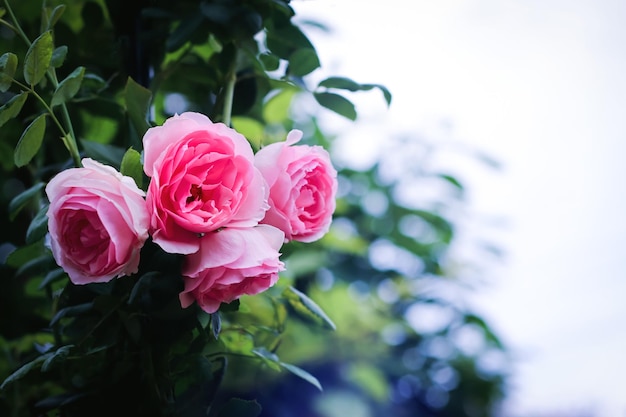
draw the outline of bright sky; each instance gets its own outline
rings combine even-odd
[[[626,187],[623,180],[626,169],[626,2],[615,0],[428,0],[401,1],[305,0],[291,3],[299,15],[319,18],[333,29],[332,36],[311,30],[310,35],[321,57],[324,75],[345,75],[359,82],[387,85],[395,98],[388,112],[377,95],[369,92],[355,98],[361,121],[342,134],[350,152],[366,163],[382,149],[380,140],[387,132],[435,132],[443,119],[452,126],[448,134],[453,140],[487,152],[503,164],[503,171],[489,171],[470,164],[457,166],[455,171],[468,186],[474,212],[505,217],[510,225],[496,234],[499,244],[509,254],[488,287],[480,289],[471,299],[513,349],[518,359],[514,377],[515,389],[508,400],[506,417],[589,414],[598,417],[626,416],[626,397],[623,380],[626,373],[626,302],[622,302],[626,293]]]

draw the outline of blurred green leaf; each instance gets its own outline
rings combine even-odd
[[[29,94],[25,92],[21,92],[13,97],[6,103],[0,108],[0,127],[4,125],[7,121],[17,116],[21,110]]]
[[[13,81],[14,76],[17,68],[18,60],[16,55],[10,52],[5,52],[0,58],[0,92],[6,92],[10,87]]]
[[[280,60],[276,55],[269,53],[263,53],[259,55],[259,59],[263,65],[266,71],[274,71],[278,69],[280,64]]]
[[[58,85],[53,95],[51,102],[52,107],[65,103],[74,97],[78,93],[85,73],[85,67],[81,66],[77,68],[63,80]]]
[[[70,306],[63,308],[56,313],[53,317],[50,322],[50,326],[54,326],[60,319],[71,317],[75,317],[91,311],[93,310],[95,305],[94,301],[89,302]]]
[[[103,144],[87,140],[81,140],[81,143],[85,151],[86,155],[94,159],[119,169],[119,165],[121,162],[125,153],[124,149],[118,147],[113,145]]]
[[[268,124],[281,123],[289,119],[292,101],[297,91],[295,88],[287,88],[277,92],[268,99],[263,108],[263,118]]]
[[[246,137],[253,147],[255,149],[259,149],[261,145],[264,134],[264,125],[260,122],[255,119],[249,117],[239,116],[233,116],[231,120],[232,127],[240,133]]]
[[[71,349],[75,346],[71,345],[60,346],[56,351],[50,353],[50,354],[43,363],[41,367],[41,372],[46,372],[50,370],[54,365],[61,361],[61,362],[70,354]]]
[[[289,60],[288,73],[295,76],[304,76],[310,73],[320,67],[320,62],[315,50],[311,48],[304,48],[296,50],[293,54],[290,55]]]
[[[52,67],[57,68],[61,67],[65,60],[67,55],[68,50],[68,46],[63,45],[54,49],[51,59],[50,64]]]
[[[41,114],[25,129],[16,146],[14,153],[14,162],[17,167],[21,167],[29,163],[39,150],[43,141],[46,124],[46,114]]]
[[[318,103],[324,107],[332,111],[353,121],[356,120],[357,114],[354,104],[343,96],[334,93],[324,92],[315,92],[314,96]]]
[[[336,330],[336,326],[333,322],[319,306],[311,299],[306,295],[293,287],[290,286],[285,289],[282,294],[297,315],[310,321],[320,324],[329,329]]]
[[[297,376],[308,382],[314,386],[321,391],[323,391],[322,387],[318,379],[308,372],[301,368],[291,364],[280,362],[280,365],[287,370]]]
[[[143,167],[141,163],[141,154],[137,151],[130,147],[125,153],[123,157],[121,162],[120,171],[123,175],[131,177],[135,182],[137,186],[141,189],[143,186]]]
[[[148,117],[152,94],[149,90],[136,82],[130,77],[128,76],[124,94],[126,109],[133,125],[139,137],[142,138],[150,126],[148,122]]]
[[[44,205],[35,216],[30,223],[26,233],[26,243],[29,244],[33,243],[45,236],[48,230],[48,219],[47,215],[48,205]]]
[[[58,21],[64,12],[66,8],[65,4],[60,4],[55,7],[45,19],[42,19],[42,25],[45,20],[47,26],[42,30],[51,30]],[[47,10],[48,9],[44,8],[43,12],[47,15]]]
[[[46,361],[52,354],[45,354],[35,358],[35,359],[23,365],[14,372],[7,377],[0,386],[0,390],[4,389],[11,384],[20,379],[24,377],[34,369],[39,369],[40,364]]]
[[[348,78],[344,77],[329,77],[319,82],[318,87],[341,89],[354,92],[359,91],[367,91],[376,88],[382,92],[385,99],[387,105],[390,105],[392,99],[392,95],[388,89],[382,85],[378,84],[360,84]]]
[[[39,290],[43,289],[47,286],[61,279],[66,276],[66,272],[61,268],[57,268],[48,272],[40,283],[38,287]]]
[[[46,31],[36,38],[29,48],[25,56],[24,71],[24,78],[27,84],[33,86],[39,83],[46,73],[49,67],[54,49],[53,44],[52,31]]]
[[[16,196],[10,201],[9,206],[9,217],[12,222],[17,215],[23,208],[27,204],[35,199],[39,197],[41,190],[45,187],[45,183],[38,183],[25,190]]]

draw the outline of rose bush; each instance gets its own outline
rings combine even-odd
[[[210,233],[201,238],[199,251],[186,257],[186,261],[182,271],[186,289],[180,294],[181,305],[184,309],[196,301],[203,310],[209,313],[216,312],[222,302],[228,303],[245,294],[254,295],[266,290],[277,282],[279,272],[284,270],[284,264],[279,259],[279,251],[284,239],[284,233],[277,228],[267,225],[260,225],[250,228],[225,228],[217,232]]]
[[[171,253],[190,254],[200,250],[200,236],[223,227],[253,227],[262,219],[267,209],[268,188],[260,172],[254,165],[254,152],[245,137],[222,123],[214,123],[204,115],[192,112],[186,112],[167,119],[163,124],[149,129],[143,137],[144,155],[144,171],[151,179],[147,193],[147,202],[150,213],[150,232],[154,241],[166,251]]]
[[[144,198],[145,193],[137,187],[132,178],[124,176],[113,168],[102,164],[86,157],[82,162],[83,167],[69,169],[62,171],[50,180],[46,187],[46,192],[50,203],[47,213],[51,248],[54,260],[66,271],[73,284],[84,284],[109,281],[114,278],[135,273],[138,269],[140,251],[148,236],[148,213]]]
[[[285,142],[274,143],[260,149],[255,156],[255,164],[262,173],[269,186],[269,209],[261,222],[272,225],[284,231],[286,241],[293,240],[304,242],[311,242],[319,239],[328,231],[336,205],[335,199],[337,190],[337,173],[330,160],[328,152],[322,146],[294,145],[302,138],[302,131],[292,129]]]

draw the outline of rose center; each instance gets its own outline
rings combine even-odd
[[[186,201],[187,203],[188,204],[194,201],[201,201],[203,197],[203,192],[202,188],[198,185],[196,184],[192,184],[190,190],[190,194]]]

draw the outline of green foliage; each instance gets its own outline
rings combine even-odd
[[[0,320],[0,381],[0,415],[97,416],[101,415],[247,417],[277,415],[280,408],[296,416],[305,409],[314,417],[330,417],[318,403],[329,393],[347,390],[375,415],[469,415],[467,403],[479,411],[471,415],[489,416],[504,389],[505,373],[480,370],[480,358],[487,352],[504,352],[504,348],[487,322],[452,299],[435,296],[455,283],[446,263],[456,238],[455,219],[441,207],[406,207],[397,201],[396,181],[382,181],[382,163],[361,172],[339,167],[341,184],[334,224],[322,240],[306,245],[291,242],[282,249],[287,271],[270,291],[222,305],[217,313],[208,314],[193,306],[183,310],[178,297],[182,287],[179,256],[168,254],[150,242],[143,247],[138,274],[101,284],[73,285],[54,261],[45,240],[47,222],[44,186],[53,175],[89,157],[117,168],[145,189],[141,138],[148,128],[186,110],[202,112],[216,121],[226,120],[249,140],[255,150],[283,138],[292,127],[304,130],[306,142],[330,147],[330,140],[316,120],[318,110],[327,110],[356,121],[357,109],[344,93],[380,93],[389,106],[392,94],[381,84],[360,83],[345,77],[329,77],[312,87],[307,77],[322,66],[315,48],[300,25],[288,0],[196,0],[136,2],[117,0],[50,0],[37,10],[31,2],[3,1],[0,24],[13,35],[0,38],[0,73],[0,186],[5,191],[0,208],[2,289],[0,299]],[[414,307],[438,305],[452,314],[444,327],[430,333],[411,327],[407,317]],[[485,349],[471,354],[450,342],[462,328],[477,331]],[[392,264],[376,263],[372,252],[381,244],[422,266],[407,270],[401,261]],[[418,185],[428,174],[463,194],[463,181],[448,173],[423,173],[411,179]],[[319,104],[303,123],[293,111],[301,97]],[[373,194],[386,201],[387,209],[373,216],[365,201]],[[424,400],[432,390],[448,397],[446,404],[436,407]],[[449,356],[434,351],[437,345],[451,346]],[[456,378],[456,384],[440,382],[446,372]],[[410,386],[410,394],[400,398],[398,386]]]

